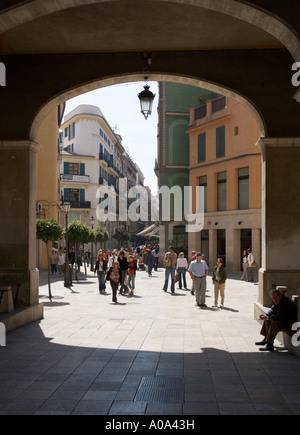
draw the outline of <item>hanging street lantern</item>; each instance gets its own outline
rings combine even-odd
[[[138,97],[140,101],[141,111],[147,121],[148,116],[152,113],[152,106],[155,95],[149,90],[150,88],[146,83],[144,87],[144,90],[138,94]],[[145,81],[147,82],[148,77],[144,77]]]

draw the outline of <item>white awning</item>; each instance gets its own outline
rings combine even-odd
[[[137,234],[137,236],[147,236],[158,235],[159,231],[159,224],[158,222],[146,228]]]

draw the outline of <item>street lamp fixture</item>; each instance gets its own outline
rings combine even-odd
[[[94,271],[94,260],[93,256],[94,258],[93,251],[93,242],[91,242],[91,264],[90,271]],[[91,225],[92,231],[96,220],[92,215],[89,219]]]
[[[69,263],[69,253],[68,232],[68,215],[70,211],[71,205],[69,201],[63,201],[62,203],[62,207],[65,214],[66,230],[65,238],[66,244],[66,250],[64,278],[64,286],[68,288],[72,285],[72,279],[70,274]]]
[[[95,223],[96,219],[92,216],[89,218],[91,226],[93,227]]]
[[[150,88],[147,84],[148,77],[143,78],[146,82],[145,87],[144,85],[144,90],[138,94],[138,97],[140,101],[141,111],[147,121],[148,116],[152,113],[152,107],[155,96],[155,94],[154,94],[149,90]]]
[[[71,205],[70,202],[66,201],[64,201],[62,205],[64,213],[67,214],[70,212]]]

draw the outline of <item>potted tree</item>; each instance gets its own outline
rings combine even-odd
[[[46,245],[47,256],[48,264],[48,285],[49,299],[52,300],[51,286],[50,275],[50,252],[49,254],[50,246],[50,242],[60,241],[63,237],[64,232],[62,226],[58,222],[53,219],[44,219],[42,220],[38,220],[36,224],[36,233],[37,239],[42,240]]]

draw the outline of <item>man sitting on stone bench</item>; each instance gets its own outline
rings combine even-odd
[[[260,333],[265,338],[260,342],[254,343],[258,345],[264,346],[258,349],[261,351],[274,351],[274,341],[278,332],[282,331],[292,335],[292,325],[297,322],[298,309],[296,304],[290,299],[282,294],[280,290],[273,289],[271,293],[273,304],[270,310],[267,314],[261,314],[258,319],[264,321]]]

